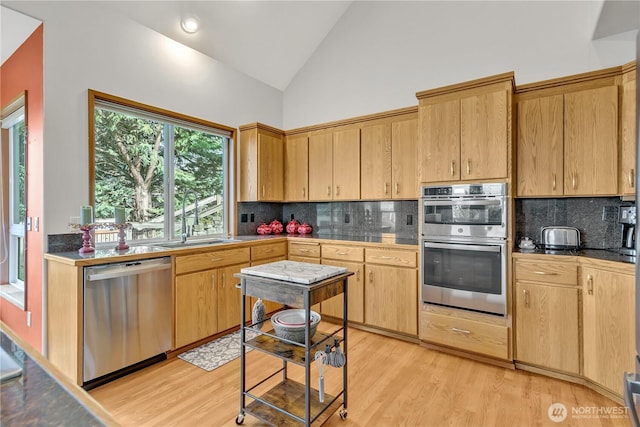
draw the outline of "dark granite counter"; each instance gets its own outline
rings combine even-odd
[[[538,248],[531,250],[525,250],[517,248],[513,248],[513,253],[520,254],[543,254],[566,256],[571,256],[584,257],[601,260],[635,264],[637,258],[621,254],[613,249],[609,250],[605,249],[592,249],[570,250],[546,250]]]
[[[0,387],[0,425],[8,427],[13,426],[42,426],[46,425],[65,426],[94,426],[119,425],[116,421],[83,390],[73,384],[67,384],[56,378],[50,367],[44,366],[48,362],[44,358],[33,355],[33,349],[26,351],[4,331],[10,333],[3,323],[0,333],[0,344],[5,351],[18,362],[22,369],[22,375],[4,382]]]
[[[234,236],[233,239],[244,241],[251,241],[268,240],[278,238],[305,239],[316,240],[314,239],[324,240],[341,241],[346,243],[355,242],[404,245],[418,246],[418,240],[416,239],[397,238],[393,235],[383,236],[379,235],[331,234],[321,234],[313,233],[307,235],[291,234],[269,235],[252,235]]]

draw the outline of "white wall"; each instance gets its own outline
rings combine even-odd
[[[44,21],[44,218],[44,235],[66,233],[69,216],[77,216],[81,205],[87,204],[89,197],[88,169],[87,90],[92,89],[233,127],[257,121],[277,127],[282,126],[282,93],[197,52],[121,16],[90,2],[5,2],[9,7]]]
[[[622,64],[635,59],[635,39],[612,44],[604,40],[592,43],[591,38],[602,5],[601,1],[467,1],[370,2],[357,0],[347,11],[284,92],[284,130],[409,106],[417,104],[415,92],[510,71],[515,71],[516,84],[528,83]]]

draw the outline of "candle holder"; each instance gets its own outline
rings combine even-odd
[[[81,224],[80,229],[83,233],[82,238],[83,242],[83,246],[77,251],[81,254],[85,254],[92,253],[96,250],[91,246],[91,236],[90,231],[94,228],[94,224],[87,224],[82,226]]]
[[[120,251],[129,249],[129,246],[126,244],[125,239],[125,229],[131,224],[125,223],[121,224],[115,224],[116,228],[118,228],[118,243],[115,248],[116,251]]]

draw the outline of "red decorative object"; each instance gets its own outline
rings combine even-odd
[[[116,251],[120,251],[129,249],[129,247],[126,243],[125,238],[125,229],[130,225],[126,223],[121,223],[123,224],[115,224],[119,231],[118,234],[118,243],[115,248]]]
[[[279,221],[275,219],[269,224],[269,226],[273,234],[278,234],[282,233],[284,229],[283,224]]]
[[[303,235],[306,234],[310,234],[312,231],[312,227],[308,224],[306,222],[299,225],[297,230],[299,234]]]
[[[80,254],[84,254],[93,253],[95,250],[91,243],[91,235],[90,233],[94,226],[93,224],[87,224],[80,227],[80,229],[83,233],[82,237],[83,245],[78,251]]]
[[[288,234],[294,234],[296,233],[299,226],[299,222],[297,220],[293,219],[294,220],[289,221],[286,226],[286,230]]]
[[[261,235],[266,235],[271,234],[272,231],[270,226],[268,224],[264,223],[263,223],[257,227],[257,233]]]

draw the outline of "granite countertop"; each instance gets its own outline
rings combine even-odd
[[[539,248],[531,250],[525,250],[517,248],[513,248],[513,253],[528,254],[544,254],[585,257],[590,258],[608,261],[620,262],[634,264],[636,263],[636,257],[621,254],[615,249],[591,249],[569,250],[546,250]]]
[[[4,382],[0,387],[0,423],[4,426],[33,426],[48,425],[71,426],[94,426],[119,425],[116,421],[83,390],[72,384],[65,384],[57,379],[54,373],[45,366],[48,362],[44,358],[33,355],[31,348],[27,351],[5,333],[6,327],[3,323],[0,333],[0,345],[18,364],[22,369],[22,375]],[[85,401],[90,401],[101,412],[99,416],[85,405]]]

